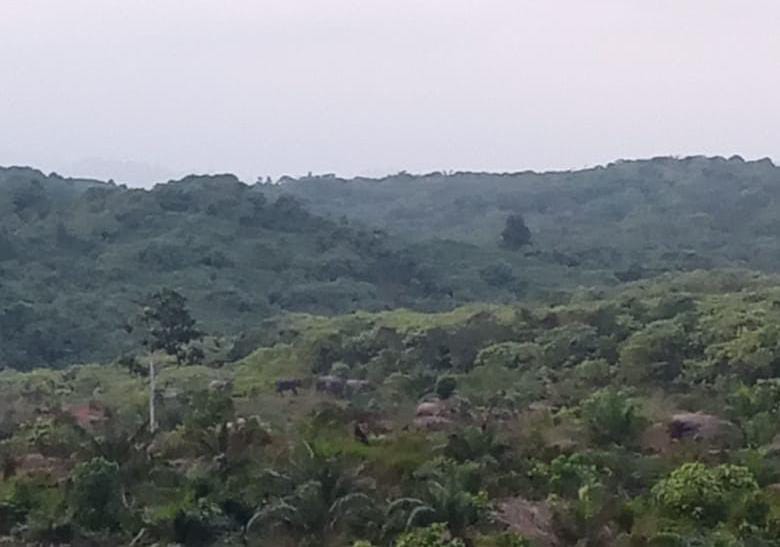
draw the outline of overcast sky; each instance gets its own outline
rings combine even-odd
[[[176,177],[189,172],[234,172],[248,182],[267,175],[323,173],[380,175],[399,171],[422,172],[445,169],[506,171],[577,168],[622,158],[705,153],[780,158],[780,0],[0,0],[0,165],[26,164],[67,175],[107,177],[138,184]]]

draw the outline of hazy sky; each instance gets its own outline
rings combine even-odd
[[[250,182],[258,176],[333,172],[344,175],[451,169],[504,171],[583,167],[623,157],[700,153],[780,158],[780,0],[337,0],[0,0],[0,164],[26,164],[68,175],[95,176],[140,183],[196,172],[232,171]]]

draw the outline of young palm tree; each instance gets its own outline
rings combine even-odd
[[[368,527],[382,516],[374,500],[369,494],[373,486],[361,476],[361,468],[350,468],[339,457],[325,456],[309,443],[304,443],[304,454],[295,460],[289,474],[271,473],[278,483],[282,484],[283,494],[272,497],[258,508],[246,525],[244,531],[245,540],[262,525],[261,533],[281,530],[297,539],[297,545],[326,545],[328,540],[338,536],[338,530],[347,527]]]
[[[421,498],[400,498],[390,503],[386,511],[387,517],[385,528],[385,536],[390,536],[402,530],[406,531],[419,526],[425,526],[437,522],[446,523],[450,531],[457,536],[462,536],[466,529],[477,522],[486,508],[487,501],[482,494],[472,493],[457,466],[448,465],[446,469],[437,469],[425,483]]]

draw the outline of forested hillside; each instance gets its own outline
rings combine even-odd
[[[377,180],[322,177],[282,180],[280,184],[243,184],[231,175],[192,177],[142,190],[89,180],[71,180],[25,168],[0,169],[0,365],[19,368],[111,359],[138,345],[131,323],[145,295],[162,287],[174,287],[188,297],[194,313],[209,333],[231,340],[256,329],[261,321],[293,310],[324,314],[405,307],[423,310],[445,310],[470,302],[511,302],[519,298],[551,301],[576,286],[607,286],[668,271],[738,267],[770,271],[780,271],[780,170],[770,162],[700,157],[623,162],[584,171],[560,173],[398,175]],[[515,242],[505,238],[510,217],[514,220]]]
[[[288,179],[278,190],[298,196],[317,213],[335,216],[346,215],[421,242],[440,237],[483,247],[495,246],[508,214],[522,214],[533,235],[532,253],[540,253],[548,259],[580,269],[619,272],[627,270],[635,276],[651,274],[659,270],[721,267],[729,264],[774,271],[780,270],[780,223],[780,170],[769,160],[747,162],[738,157],[720,158],[691,157],[683,159],[663,158],[635,161],[620,161],[607,166],[571,172],[498,174],[484,173],[435,173],[418,176],[401,174],[379,179],[341,179],[331,176]]]
[[[268,200],[260,188],[244,185],[231,176],[192,177],[145,192],[93,181],[72,181],[26,169],[0,170],[0,364],[13,367],[56,366],[69,362],[112,358],[138,342],[131,337],[132,320],[147,293],[165,286],[180,288],[210,332],[230,333],[257,324],[261,319],[287,310],[330,313],[403,306],[431,307],[447,298],[432,276],[419,267],[414,258],[383,234],[314,216],[289,197]]]

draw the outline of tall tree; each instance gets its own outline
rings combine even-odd
[[[186,298],[176,291],[169,288],[165,288],[150,295],[147,304],[143,310],[142,319],[147,328],[148,334],[147,343],[151,351],[162,350],[167,354],[176,358],[177,363],[181,364],[188,361],[197,361],[202,359],[202,352],[197,349],[188,347],[191,342],[202,338],[203,334],[196,326],[196,322],[191,316],[187,307]]]
[[[501,234],[501,242],[503,246],[509,249],[515,250],[531,243],[531,233],[526,225],[523,217],[519,214],[512,214],[507,217],[505,227]]]
[[[176,358],[178,364],[185,362],[192,364],[199,362],[203,359],[203,351],[196,347],[188,347],[192,341],[202,338],[203,333],[195,327],[196,323],[191,316],[186,304],[186,298],[175,290],[165,288],[150,295],[147,300],[147,304],[143,309],[141,318],[146,326],[148,335],[145,341],[151,352],[161,350]],[[150,354],[149,367],[149,429],[153,434],[157,429],[155,408],[156,402],[155,367]]]

